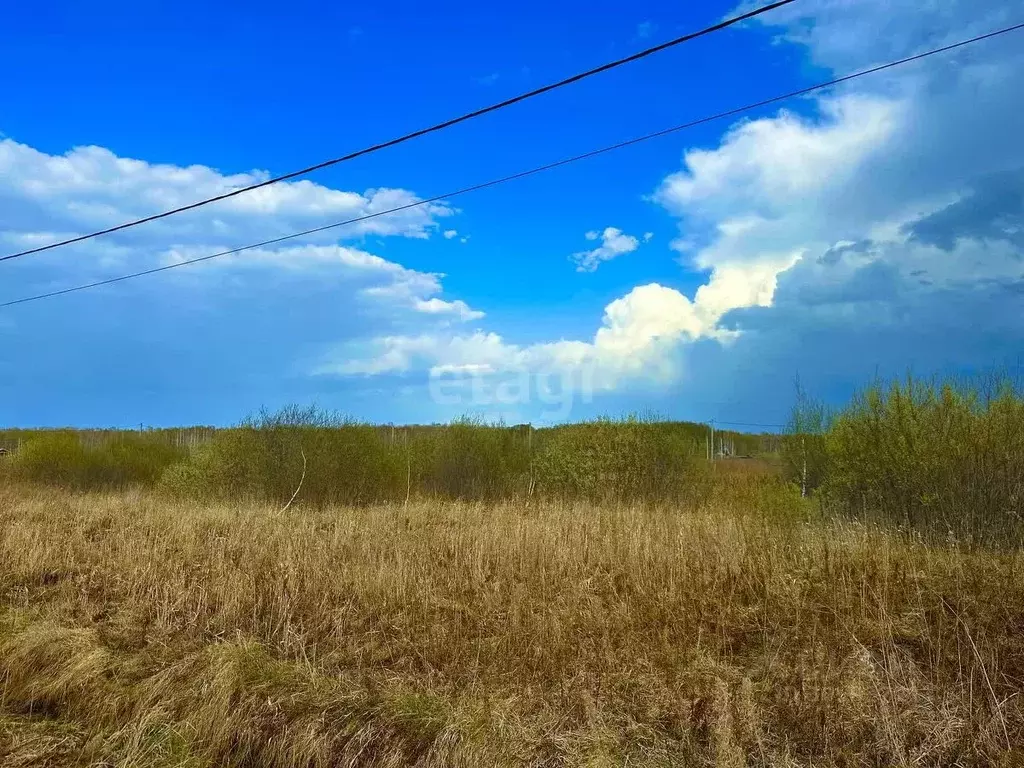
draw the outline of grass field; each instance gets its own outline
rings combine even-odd
[[[930,544],[856,523],[824,521],[777,478],[749,471],[720,478],[691,506],[432,502],[280,511],[277,506],[172,501],[147,493],[79,494],[11,486],[0,491],[0,595],[0,764],[5,766],[648,765],[1021,765],[1024,736],[1024,562],[1021,555]]]
[[[293,410],[186,442],[161,434],[21,432],[0,473],[0,766],[274,767],[372,766],[1024,766],[1024,396],[1004,382],[984,390],[907,382],[868,390],[837,414],[801,400],[789,434],[770,442],[751,435],[736,442],[780,447],[778,455],[708,462],[699,425],[608,420],[541,431],[467,423],[400,430],[334,421],[313,411]]]

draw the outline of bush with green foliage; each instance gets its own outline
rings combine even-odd
[[[692,490],[704,470],[698,458],[701,454],[697,441],[684,430],[674,429],[674,425],[633,418],[622,422],[603,420],[555,428],[546,436],[536,461],[536,480],[538,489],[547,496],[589,499],[595,501],[610,499],[635,500],[658,500],[675,499]]]
[[[414,430],[405,438],[409,457],[412,489],[418,494],[436,498],[471,500],[492,500],[504,498],[523,498],[531,493],[531,467],[535,433],[530,427],[510,427],[487,425],[478,420],[464,418],[444,427]]]
[[[160,486],[173,494],[202,498],[247,498],[287,503],[299,488],[303,502],[317,505],[340,504],[362,504],[403,498],[407,485],[407,467],[404,458],[377,427],[346,420],[313,408],[290,407],[276,414],[262,413],[238,428],[218,432],[210,442],[196,450],[188,461],[170,468]]]
[[[846,514],[877,519],[912,530],[952,536],[961,541],[1020,541],[1024,511],[1024,398],[1007,380],[987,390],[969,384],[927,383],[909,379],[885,389],[875,385],[856,397],[851,405],[836,417],[825,439],[829,467],[821,494],[828,505]]]
[[[824,404],[811,398],[797,381],[796,392],[796,401],[787,426],[787,434],[782,437],[780,453],[784,475],[799,486],[802,495],[809,495],[825,481],[828,465],[828,454],[826,446],[826,435],[830,427],[833,414]]]
[[[162,440],[133,433],[124,432],[102,439],[87,442],[71,430],[50,433],[41,433],[26,440],[15,454],[4,460],[8,471],[14,479],[76,490],[96,490],[119,489],[135,486],[151,487],[155,484],[167,468],[185,458],[186,452]]]

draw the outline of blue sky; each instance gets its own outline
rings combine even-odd
[[[786,417],[796,376],[827,399],[840,400],[871,376],[1015,364],[1024,339],[1024,149],[1024,48],[1019,33],[737,120],[717,123],[437,205],[253,253],[61,298],[0,310],[0,422],[15,425],[231,424],[258,407],[312,402],[362,418],[398,422],[443,420],[459,414],[541,422],[647,409],[678,418],[776,422]],[[9,11],[0,34],[0,250],[6,253],[143,215],[332,157],[515,94],[719,20],[737,9],[729,3],[447,5],[246,4],[57,2],[43,11],[28,3]],[[254,194],[83,244],[0,264],[0,301],[189,258],[457,189],[1023,20],[1024,3],[956,0],[925,9],[908,0],[800,0],[766,17],[435,135]]]

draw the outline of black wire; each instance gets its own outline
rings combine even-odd
[[[1024,28],[1023,23],[989,33],[821,83],[642,136],[514,174],[390,209],[220,252],[151,269],[51,292],[0,303],[3,308],[102,286],[206,261],[278,243],[441,201],[536,174],[636,144],[803,95],[945,52]]]
[[[779,0],[768,5],[723,21],[699,31],[690,33],[623,58],[460,116],[369,147],[252,185],[238,189],[157,214],[144,217],[102,230],[0,257],[1,262],[57,248],[126,229],[191,210],[280,182],[292,179],[433,133],[574,83],[595,75],[638,60],[667,49],[726,28],[764,13],[789,4],[796,0]]]

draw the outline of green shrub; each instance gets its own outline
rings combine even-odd
[[[555,428],[545,437],[536,462],[537,487],[545,495],[569,498],[637,500],[665,500],[677,498],[693,489],[700,476],[699,450],[697,442],[683,430],[673,429],[671,424],[631,419],[622,422],[604,420]]]
[[[885,389],[875,385],[861,394],[835,420],[825,438],[829,469],[822,490],[825,502],[845,514],[872,518],[913,530],[955,537],[963,542],[1019,541],[1024,510],[1024,399],[1007,381],[988,393],[969,385],[923,383],[909,379]]]
[[[185,458],[185,452],[163,441],[132,433],[123,433],[87,443],[78,435],[72,432],[54,432],[33,437],[25,441],[19,451],[10,458],[10,473],[17,479],[75,490],[95,490],[118,489],[133,486],[153,486],[168,467]]]
[[[531,456],[535,434],[531,427],[510,427],[489,425],[467,418],[458,420],[447,426],[413,431],[409,444],[414,489],[424,495],[451,499],[482,500],[523,497],[531,491]]]
[[[787,433],[782,437],[780,454],[784,476],[798,486],[802,496],[807,496],[823,483],[827,473],[828,463],[828,454],[826,446],[826,437],[832,418],[831,412],[823,403],[812,400],[797,381],[796,392],[796,401],[787,426]]]
[[[407,480],[406,462],[402,453],[393,447],[378,428],[346,420],[313,408],[304,409],[292,407],[275,414],[263,413],[238,428],[218,432],[210,442],[196,450],[186,464],[173,467],[166,473],[161,484],[163,489],[176,494],[204,498],[252,498],[286,504],[299,488],[298,499],[315,505],[342,504],[360,504],[404,498]]]

